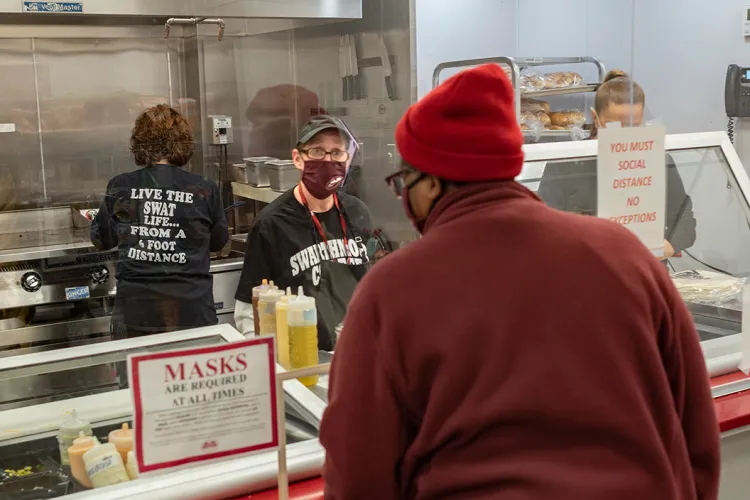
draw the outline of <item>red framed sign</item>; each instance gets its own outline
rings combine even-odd
[[[134,401],[135,452],[140,473],[150,472],[202,461],[212,460],[277,447],[278,437],[274,342],[272,337],[258,337],[230,344],[140,355],[128,356],[128,369]]]

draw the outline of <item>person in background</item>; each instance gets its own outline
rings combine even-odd
[[[355,287],[364,274],[370,261],[372,226],[370,212],[361,200],[337,191],[344,182],[351,159],[350,144],[353,139],[341,120],[328,116],[313,116],[301,129],[297,146],[292,152],[292,158],[297,168],[302,172],[299,184],[279,197],[261,211],[254,223],[249,234],[244,264],[236,295],[235,322],[239,330],[246,335],[253,333],[252,289],[266,279],[272,280],[281,288],[303,286],[305,294],[315,298],[318,314],[319,349],[332,351],[335,341],[335,327],[342,322],[350,299]]]
[[[404,166],[387,179],[423,238],[386,257],[365,276],[353,297],[332,364],[329,383],[329,403],[320,428],[320,440],[326,451],[324,474],[326,499],[506,499],[716,500],[720,466],[718,429],[705,364],[692,319],[664,269],[630,231],[607,220],[566,213],[549,208],[514,179],[521,171],[523,138],[515,115],[512,87],[502,68],[489,64],[457,74],[408,109],[395,131]]]
[[[222,249],[229,239],[227,224],[217,185],[212,181],[184,170],[194,151],[194,134],[188,122],[175,110],[165,105],[158,105],[144,111],[136,121],[130,141],[130,148],[139,170],[119,175],[109,181],[104,201],[91,226],[91,240],[99,250],[108,250],[118,246],[119,258],[116,266],[117,292],[112,322],[115,339],[217,324],[212,292],[213,282],[210,272],[210,252]]]
[[[596,160],[548,164],[542,176],[537,194],[550,206],[560,210],[589,215],[596,215],[597,207],[597,165]],[[615,70],[609,72],[595,96],[595,107],[592,111],[594,126],[591,137],[596,139],[598,129],[605,127],[610,123],[620,123],[624,126],[642,126],[645,106],[645,94],[640,85],[630,79],[625,72]],[[682,180],[671,155],[667,154],[666,158],[667,178],[667,197],[664,259],[668,259],[691,247],[695,243],[697,223],[692,210],[692,200],[687,194]]]

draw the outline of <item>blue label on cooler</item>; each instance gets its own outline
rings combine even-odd
[[[73,287],[65,289],[66,300],[70,301],[73,300],[78,300],[90,298],[90,291],[88,286],[84,286],[80,287]]]
[[[215,309],[218,310],[224,309],[224,303],[222,302],[216,302],[214,305]]]
[[[83,13],[83,2],[54,2],[32,1],[23,1],[23,12],[48,13]]]

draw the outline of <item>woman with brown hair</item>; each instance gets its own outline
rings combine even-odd
[[[116,268],[117,292],[112,323],[115,339],[217,324],[212,291],[212,277],[209,272],[210,252],[220,250],[228,240],[227,224],[217,185],[212,181],[182,169],[192,157],[195,147],[193,131],[188,121],[175,110],[165,105],[159,105],[145,110],[136,121],[130,141],[130,149],[140,169],[117,176],[110,180],[105,198],[91,228],[91,240],[99,250],[107,250],[118,246],[119,258]]]
[[[597,160],[577,161],[546,165],[537,193],[547,205],[560,210],[596,216],[597,204]],[[623,71],[613,70],[608,73],[603,83],[595,94],[595,106],[592,112],[594,123],[591,138],[596,139],[598,128],[603,128],[612,123],[619,123],[625,127],[637,127],[642,125],[645,107],[645,94],[641,86],[633,80]],[[681,178],[671,155],[666,154],[667,202],[665,236],[665,260],[694,245],[696,238],[696,221],[693,214],[691,198],[687,195]]]

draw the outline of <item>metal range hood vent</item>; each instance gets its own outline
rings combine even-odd
[[[44,1],[0,0],[0,14],[20,14],[25,18],[45,17],[110,16],[163,18],[172,17],[237,18],[281,18],[354,19],[362,17],[362,0],[76,0]],[[66,20],[67,24],[76,21]]]

